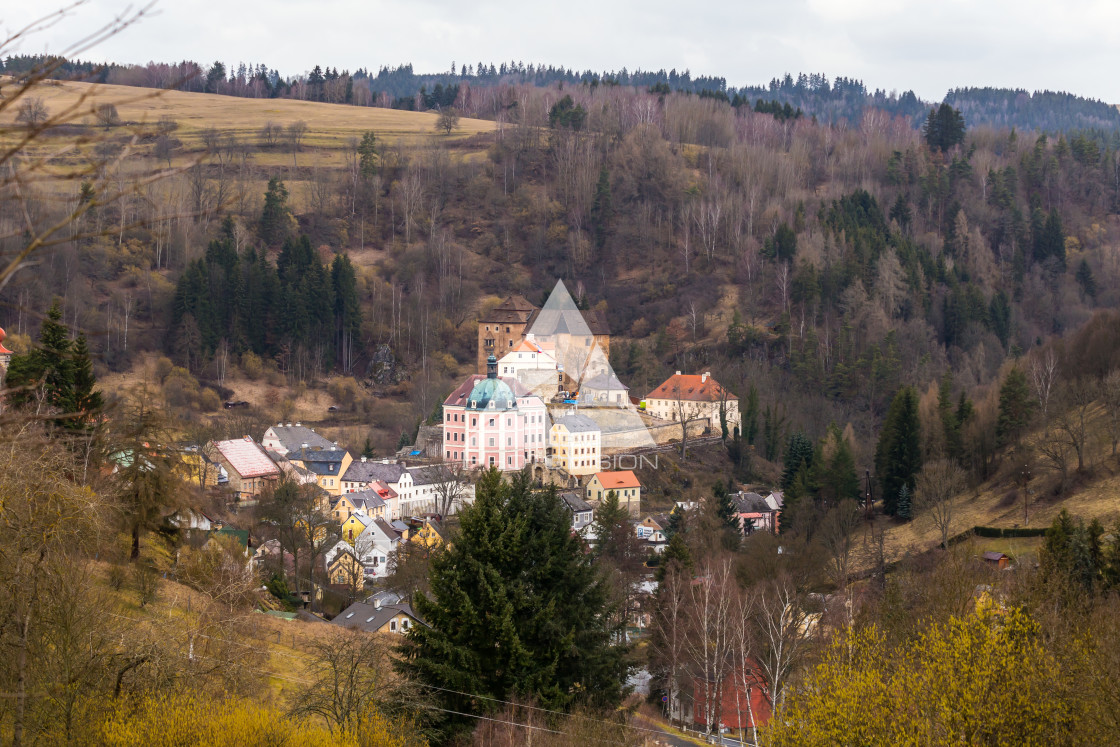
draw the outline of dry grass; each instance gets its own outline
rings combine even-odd
[[[281,99],[250,99],[210,94],[165,91],[153,97],[151,89],[73,82],[57,82],[39,87],[34,94],[42,99],[50,111],[57,111],[75,103],[82,94],[91,92],[88,109],[107,103],[115,104],[122,121],[128,123],[154,123],[165,116],[180,124],[174,135],[187,146],[197,145],[203,131],[212,127],[255,143],[262,126],[269,121],[285,126],[298,121],[307,122],[308,130],[304,145],[310,148],[339,148],[365,131],[374,130],[382,141],[411,141],[444,136],[435,134],[436,114]],[[495,124],[489,121],[460,118],[458,131],[445,139],[454,141],[494,130]],[[12,107],[0,117],[0,124],[9,124],[14,120],[16,107]],[[290,162],[290,155],[281,157]]]
[[[1028,486],[1030,504],[1024,517],[1023,490],[999,473],[985,484],[956,497],[952,530],[954,535],[976,526],[1007,528],[1046,528],[1063,510],[1086,521],[1096,518],[1109,527],[1120,518],[1120,462],[1111,455],[1102,410],[1096,407],[1090,412],[1086,475],[1074,475],[1075,460],[1070,464],[1071,484],[1056,494],[1054,488],[1057,477],[1036,459],[1035,474]],[[896,559],[909,552],[929,550],[939,543],[939,530],[928,517],[919,513],[913,521],[903,524],[883,520],[887,533],[885,542],[888,559]],[[1010,540],[983,540],[984,548],[1017,554],[998,545]],[[1042,436],[1039,432],[1024,440],[1029,444]]]

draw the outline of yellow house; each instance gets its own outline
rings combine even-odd
[[[589,475],[600,471],[601,447],[601,430],[595,422],[585,415],[573,413],[556,419],[550,429],[548,447],[549,463],[551,467],[564,470],[571,475]]]
[[[631,516],[637,516],[640,511],[640,503],[641,485],[633,471],[605,471],[596,473],[589,482],[587,488],[587,501],[596,505],[604,499],[609,491],[614,490],[621,506],[626,507]]]
[[[369,632],[396,634],[405,634],[415,626],[424,624],[414,613],[407,603],[389,604],[381,604],[378,600],[371,603],[355,602],[330,621],[330,623],[341,627]]]
[[[365,573],[364,568],[352,551],[339,551],[327,568],[329,583],[338,586],[344,586],[353,591],[361,590],[364,584]]]
[[[374,521],[372,517],[360,512],[353,512],[341,523],[341,537],[352,546],[368,525]]]
[[[354,460],[347,451],[338,447],[327,449],[317,447],[307,446],[288,453],[288,460],[316,475],[317,484],[331,495],[338,496],[342,494],[342,476]]]
[[[443,530],[438,523],[430,519],[425,519],[419,527],[413,531],[410,541],[415,542],[429,548],[435,548],[443,545],[445,541],[443,534]]]

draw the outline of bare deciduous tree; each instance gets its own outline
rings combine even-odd
[[[689,625],[686,647],[703,702],[693,706],[701,710],[706,730],[717,734],[721,716],[724,683],[729,671],[731,648],[731,620],[733,611],[734,581],[730,559],[724,558],[714,560],[697,569],[697,577],[689,585],[689,602],[687,610]]]
[[[1058,371],[1058,361],[1057,356],[1053,348],[1047,348],[1045,354],[1036,356],[1031,360],[1030,369],[1032,383],[1044,421],[1048,416],[1048,409]]]
[[[776,709],[780,709],[783,702],[788,678],[804,658],[808,650],[813,621],[805,608],[804,600],[790,579],[784,575],[759,588],[754,606],[755,648],[756,658],[770,688],[771,701]]]
[[[49,117],[49,112],[41,97],[31,96],[22,101],[17,109],[16,122],[24,124],[32,128],[37,127],[45,123]]]
[[[453,107],[445,107],[440,110],[437,120],[436,129],[444,132],[445,136],[449,134],[458,127],[459,121],[459,115],[457,110]]]
[[[938,459],[927,463],[918,474],[915,497],[917,506],[939,531],[941,547],[947,548],[955,516],[955,504],[957,495],[964,485],[964,473],[956,463],[947,459]]]

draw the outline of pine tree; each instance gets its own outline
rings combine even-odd
[[[60,299],[55,298],[41,326],[39,340],[35,348],[23,355],[13,355],[10,361],[5,386],[12,391],[8,395],[12,404],[18,406],[37,403],[41,393],[44,403],[57,413],[71,415],[78,411],[74,388],[74,357],[68,329],[62,322],[62,309]]]
[[[610,602],[606,582],[570,528],[570,516],[553,489],[533,491],[527,474],[517,474],[508,484],[494,468],[479,478],[475,502],[461,512],[461,532],[454,543],[431,559],[430,595],[417,594],[413,606],[428,625],[415,627],[402,647],[401,672],[437,689],[430,694],[443,709],[472,715],[500,710],[502,701],[523,697],[552,710],[565,710],[579,704],[594,708],[614,708],[621,700],[628,670],[628,647],[622,643],[622,624]],[[466,717],[445,716],[441,726],[447,739],[472,727],[474,722]]]
[[[901,519],[909,521],[912,517],[912,499],[910,489],[908,485],[904,483],[900,489],[897,501],[897,505],[896,516]]]
[[[759,397],[757,389],[754,384],[751,384],[748,391],[747,402],[743,422],[743,435],[747,444],[754,445],[758,434],[759,425],[758,421],[759,411]]]
[[[724,484],[717,482],[713,487],[713,493],[715,513],[724,528],[739,534],[739,523],[738,512],[733,494]]]
[[[637,555],[636,536],[630,525],[630,516],[628,510],[621,505],[616,491],[610,489],[594,512],[594,529],[597,539],[596,556],[624,564]]]
[[[997,444],[1001,446],[1019,442],[1023,433],[1029,425],[1035,408],[1035,402],[1032,398],[1026,376],[1019,367],[1011,368],[1001,387],[999,397],[999,405],[996,429]]]
[[[931,150],[947,151],[955,145],[963,143],[966,129],[965,121],[960,111],[955,109],[947,103],[942,103],[937,109],[931,109],[922,129],[922,134]]]
[[[365,440],[361,454],[361,456],[367,459],[371,459],[375,456],[373,448],[372,443],[368,435]]]
[[[377,169],[378,160],[376,137],[374,131],[368,131],[363,134],[357,150],[359,155],[359,170],[362,177],[367,180],[371,179],[376,173]]]
[[[74,345],[73,356],[73,399],[75,406],[75,411],[80,417],[73,420],[75,427],[82,427],[98,416],[103,406],[103,400],[101,392],[95,389],[96,383],[92,361],[84,333],[79,335]]]
[[[821,499],[829,501],[833,505],[837,505],[845,499],[860,500],[860,485],[850,444],[837,426],[834,424],[830,426],[826,441],[829,452],[828,458],[819,460],[820,470],[816,480]]]
[[[667,545],[659,559],[659,563],[656,573],[656,578],[659,584],[663,583],[666,574],[675,567],[688,571],[692,569],[692,562],[691,553],[682,534],[677,532],[670,537]]]
[[[279,177],[272,177],[269,181],[265,197],[265,201],[259,225],[260,234],[263,241],[268,245],[273,246],[283,243],[288,236],[294,219],[287,204],[288,191]]]
[[[804,434],[797,432],[790,436],[787,445],[784,460],[784,467],[781,480],[782,489],[788,489],[792,484],[795,477],[803,467],[811,467],[814,449],[812,443]]]
[[[898,391],[893,399],[884,422],[876,450],[875,463],[882,490],[884,512],[890,515],[896,514],[898,494],[902,486],[907,485],[913,492],[916,476],[921,468],[920,426],[916,392],[910,387],[904,387]]]
[[[1091,299],[1096,299],[1097,290],[1094,275],[1086,259],[1082,259],[1079,264],[1075,276],[1083,295]]]

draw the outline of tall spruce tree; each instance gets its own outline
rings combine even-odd
[[[62,322],[62,308],[60,299],[55,298],[42,324],[37,345],[26,354],[13,355],[9,363],[5,386],[10,390],[7,396],[13,406],[37,406],[40,400],[53,412],[62,416],[55,421],[57,425],[73,429],[85,427],[102,407],[101,393],[95,390],[96,381],[86,339],[80,335],[77,341],[71,341],[69,328]]]
[[[264,206],[259,224],[259,229],[262,240],[268,245],[273,246],[283,243],[288,236],[294,219],[287,203],[288,191],[279,177],[272,177],[269,181],[266,192]]]
[[[912,387],[904,387],[895,394],[884,422],[876,450],[875,463],[882,490],[884,512],[890,515],[896,515],[899,492],[904,484],[912,493],[914,489],[916,476],[922,465],[917,395]]]
[[[845,499],[858,501],[860,497],[860,486],[851,447],[838,426],[831,424],[821,453],[827,453],[827,457],[819,460],[816,481],[820,499],[836,506]]]
[[[1032,397],[1025,373],[1017,366],[1009,371],[1000,389],[998,414],[996,428],[997,444],[1001,446],[1019,443],[1024,432],[1030,424],[1035,408],[1035,401]]]
[[[784,467],[781,480],[782,489],[787,489],[791,486],[799,471],[805,466],[811,469],[814,449],[812,442],[802,433],[798,432],[789,436],[784,459]]]
[[[430,595],[416,595],[415,609],[428,625],[414,628],[402,648],[401,672],[435,688],[430,695],[444,710],[478,715],[501,709],[501,702],[523,697],[549,709],[566,710],[577,705],[613,709],[623,698],[630,658],[605,580],[570,529],[570,516],[553,489],[533,491],[528,474],[518,474],[507,484],[496,469],[491,469],[478,480],[475,502],[461,512],[461,533],[454,544],[431,559]],[[445,714],[438,726],[444,739],[468,730],[473,720]]]

